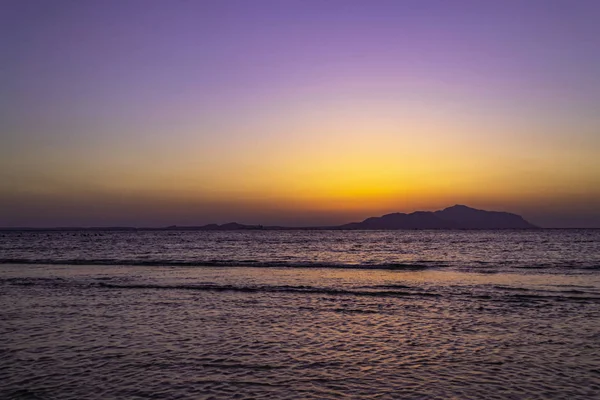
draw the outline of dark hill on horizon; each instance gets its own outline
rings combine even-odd
[[[394,213],[381,216],[368,218],[361,222],[349,223],[335,228],[339,229],[386,229],[390,230],[409,229],[533,229],[538,227],[528,222],[522,216],[506,212],[478,210],[464,205],[456,205],[439,211],[431,212],[419,211],[408,214],[402,213]]]
[[[371,217],[360,222],[356,222],[334,226],[296,227],[249,225],[232,222],[220,225],[214,223],[200,226],[174,226],[151,228],[121,227],[68,227],[46,228],[0,228],[0,230],[16,231],[21,230],[38,230],[47,231],[54,230],[95,231],[167,230],[198,231],[268,230],[400,230],[423,229],[540,229],[519,215],[506,212],[478,210],[464,205],[456,205],[437,211],[418,211],[410,213],[392,213],[377,217]]]
[[[419,229],[534,229],[538,227],[528,222],[521,216],[507,212],[489,211],[476,209],[463,205],[456,205],[442,210],[432,212],[426,211],[418,211],[411,213],[397,213],[387,214],[380,217],[370,217],[361,222],[355,222],[337,226],[315,227],[290,227],[276,226],[246,225],[233,222],[221,225],[213,224],[194,227],[182,227],[174,226],[166,229],[187,230],[254,230],[258,229],[271,230],[313,229],[332,230],[386,230]]]

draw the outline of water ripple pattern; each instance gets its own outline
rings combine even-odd
[[[542,232],[188,232],[101,232],[96,236],[81,232],[32,232],[0,234],[1,257],[5,260],[0,266],[0,399],[9,399],[457,399],[600,399],[600,270],[592,268],[598,263],[598,231],[546,231]],[[203,265],[194,261],[214,259],[231,264]],[[103,263],[86,264],[86,260],[107,260]]]
[[[396,269],[443,268],[494,271],[516,269],[552,270],[581,272],[587,270],[600,270],[600,230],[535,230],[531,231],[216,231],[34,231],[0,232],[0,263],[94,265],[249,266],[332,267],[349,268]]]

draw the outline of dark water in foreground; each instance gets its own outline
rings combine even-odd
[[[342,398],[465,399],[600,399],[600,231],[582,231],[474,232],[285,232],[0,233],[0,398],[30,399],[257,398],[333,399]]]

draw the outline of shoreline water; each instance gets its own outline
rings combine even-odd
[[[157,396],[165,398],[337,398],[345,396],[368,398],[525,398],[590,399],[600,394],[600,348],[597,341],[600,312],[600,278],[596,275],[535,274],[503,273],[489,274],[443,270],[407,271],[273,268],[220,268],[13,265],[0,265],[0,317],[5,322],[0,330],[0,338],[4,344],[0,367],[0,392],[13,399],[22,396],[69,399],[138,398]]]
[[[587,399],[600,397],[600,271],[589,267],[599,264],[598,237],[591,233],[511,234],[493,232],[473,234],[407,233],[369,233],[305,235],[301,233],[191,234],[107,234],[93,240],[81,235],[35,234],[0,244],[0,257],[6,260],[17,255],[39,261],[54,259],[54,264],[0,264],[0,392],[5,398],[92,399],[121,398],[280,398],[285,399],[392,398]],[[149,265],[64,265],[64,259],[139,260],[143,258],[186,261],[204,258],[230,259],[229,266]],[[358,262],[424,261],[445,260],[444,268],[430,262],[419,268],[384,269],[342,266]],[[256,260],[275,263],[267,268],[248,265],[232,266],[239,260],[249,260],[248,253]],[[311,268],[275,265],[282,260],[310,262]],[[318,266],[323,260],[336,260],[342,267]]]

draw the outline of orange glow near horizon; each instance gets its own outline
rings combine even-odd
[[[377,7],[358,1],[355,16],[340,11],[343,7],[304,4],[271,5],[255,16],[256,5],[227,6],[224,2],[187,2],[169,8],[173,20],[132,3],[131,19],[107,17],[120,14],[121,4],[91,4],[42,16],[24,17],[33,10],[26,6],[1,38],[23,37],[23,51],[11,54],[5,107],[0,112],[0,226],[30,225],[193,224],[236,221],[252,223],[293,224],[337,223],[387,212],[437,209],[458,203],[521,213],[544,225],[569,226],[600,226],[600,137],[598,68],[597,21],[581,7],[581,23],[571,24],[567,17],[550,6],[516,20],[521,5],[490,10],[484,5],[470,5],[465,13],[456,13],[457,7],[429,15],[426,9],[389,1]],[[165,24],[161,35],[145,17]],[[89,6],[113,11],[98,13],[84,11]],[[198,24],[196,16],[206,17],[206,24]]]
[[[382,123],[381,115],[355,111],[358,116],[334,119],[335,115],[290,117],[290,124],[302,118],[300,126],[264,123],[246,128],[251,132],[262,129],[264,136],[247,135],[225,140],[208,149],[202,143],[202,136],[189,135],[184,143],[159,142],[125,143],[117,149],[100,145],[76,153],[69,159],[62,158],[62,152],[45,152],[12,162],[13,168],[3,172],[12,176],[13,187],[3,187],[11,196],[52,198],[59,203],[69,198],[92,205],[104,203],[113,204],[144,203],[148,211],[163,207],[189,210],[186,221],[195,222],[194,210],[200,210],[198,222],[224,222],[228,220],[226,209],[249,210],[244,222],[259,222],[262,215],[292,212],[325,215],[330,212],[332,222],[346,222],[343,218],[360,218],[387,212],[437,209],[457,203],[526,212],[541,207],[560,210],[570,203],[586,208],[600,197],[597,181],[600,171],[592,146],[599,139],[539,141],[515,133],[499,142],[494,142],[495,132],[505,127],[488,127],[485,136],[476,134],[483,127],[471,120],[471,125],[450,115],[436,117],[431,124],[426,115],[416,114],[406,120],[397,119],[396,124]],[[213,213],[204,211],[212,208],[218,211]],[[142,145],[143,151],[134,151]]]

